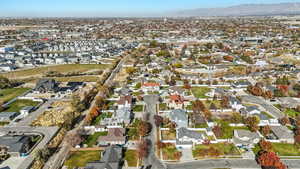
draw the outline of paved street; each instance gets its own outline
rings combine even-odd
[[[260,169],[260,166],[257,165],[256,161],[252,160],[240,159],[209,159],[207,160],[200,160],[192,162],[171,164],[168,164],[168,169],[208,169],[223,168],[242,169]]]
[[[145,109],[145,114],[149,114],[150,115],[149,122],[150,122],[152,126],[152,130],[151,133],[144,139],[149,139],[151,142],[150,151],[148,156],[144,161],[144,165],[147,166],[152,166],[152,169],[163,169],[167,167],[157,158],[157,157],[155,153],[155,146],[157,138],[156,139],[157,133],[157,129],[153,118],[156,113],[156,105],[158,102],[158,96],[156,95],[148,95],[144,97],[144,100],[146,104]]]

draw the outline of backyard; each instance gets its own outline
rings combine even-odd
[[[16,97],[21,95],[27,91],[31,89],[29,88],[9,88],[7,89],[1,89],[0,92],[0,100],[4,102],[4,103],[7,102],[12,99]]]
[[[65,161],[64,165],[68,167],[68,169],[72,169],[78,167],[85,167],[88,162],[90,162],[100,160],[101,156],[101,151],[75,151],[77,152],[72,152],[69,158]]]
[[[192,87],[191,92],[192,90],[193,95],[197,98],[208,98],[205,94],[209,92],[210,92],[211,89],[207,87]]]
[[[93,134],[88,136],[88,137],[83,143],[83,144],[87,144],[89,146],[87,147],[92,147],[97,144],[97,140],[99,136],[105,136],[109,133],[107,132],[96,132]]]
[[[216,143],[218,144],[214,144],[204,145],[205,144],[196,145],[193,151],[193,156],[196,158],[212,157],[216,157],[225,155],[230,156],[236,156],[240,155],[240,154],[238,150],[235,146],[234,144],[228,143]]]
[[[37,102],[30,100],[18,100],[14,101],[14,102],[10,104],[8,108],[4,109],[5,112],[19,112],[23,107],[30,106],[36,106],[41,102]]]

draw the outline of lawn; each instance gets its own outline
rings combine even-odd
[[[208,97],[204,95],[209,92],[210,92],[211,89],[207,87],[192,87],[192,90],[191,88],[193,95],[197,98],[208,98]]]
[[[21,95],[27,91],[31,89],[29,88],[11,88],[7,89],[4,89],[0,90],[0,100],[4,102],[7,102],[12,99],[16,97]]]
[[[300,149],[295,146],[294,144],[282,143],[272,143],[273,149],[274,152],[278,153],[279,156],[300,156]],[[261,150],[258,144],[253,148],[253,152],[256,154]]]
[[[64,165],[68,167],[68,169],[70,169],[78,167],[85,167],[88,162],[92,162],[95,161],[100,160],[101,156],[101,151],[79,151],[75,152],[72,152],[69,158],[65,161]]]
[[[167,110],[167,104],[165,103],[160,103],[159,105],[159,109],[162,110]]]
[[[98,117],[94,119],[92,123],[92,125],[99,125],[101,120],[103,120],[105,118],[111,118],[112,117],[112,113],[104,113],[102,114],[98,116],[96,116]]]
[[[129,167],[136,167],[138,162],[138,158],[137,151],[135,150],[127,150],[125,153],[125,159],[127,162]]]
[[[164,161],[165,160],[176,160],[176,161],[180,160],[181,154],[182,153],[178,151],[174,144],[166,144],[166,146],[162,148],[162,153]]]
[[[211,157],[209,156],[213,157],[214,155],[215,154],[210,154],[208,150],[213,148],[214,149],[218,151],[220,156],[225,155],[240,155],[239,151],[238,150],[235,146],[234,144],[226,143],[216,143],[218,144],[214,144],[204,145],[205,144],[196,145],[193,151],[193,156],[196,158],[202,158],[206,156]]]
[[[214,104],[218,110],[221,106],[221,101],[217,100],[206,100],[204,103],[204,105],[208,108],[210,108],[211,104]]]
[[[3,76],[10,78],[20,78],[36,76],[40,76],[47,73],[47,72],[54,71],[61,73],[80,72],[82,73],[85,72],[93,70],[102,70],[107,68],[111,65],[92,64],[65,64],[63,65],[47,66],[43,67],[39,67],[31,69],[22,70],[6,73],[3,74]]]
[[[41,102],[35,102],[31,100],[18,100],[14,101],[14,102],[10,104],[8,108],[3,111],[8,112],[19,112],[20,110],[21,109],[26,106],[36,106]]]
[[[169,131],[171,130],[163,130],[161,131],[162,135],[162,140],[175,140],[176,138],[176,133],[174,132]]]
[[[242,129],[246,130],[250,130],[246,127],[236,127],[226,126],[228,125],[224,126],[221,125],[221,127],[223,135],[222,137],[216,137],[219,139],[229,139],[233,138],[234,132],[234,130]]]
[[[136,112],[142,112],[143,110],[143,105],[136,105],[133,107],[133,111]]]
[[[90,147],[91,147],[97,144],[97,140],[99,136],[105,136],[109,133],[107,132],[97,132],[92,135],[88,136],[88,137],[84,142],[83,144],[87,144],[89,148]]]
[[[298,117],[296,116],[300,115],[300,112],[298,112],[292,109],[286,109],[283,113],[289,116],[290,117]]]

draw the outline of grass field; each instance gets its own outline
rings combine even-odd
[[[41,102],[35,102],[31,100],[18,100],[14,101],[14,102],[10,104],[8,108],[3,111],[8,112],[19,112],[20,110],[21,109],[26,106],[36,106]]]
[[[4,89],[0,90],[0,100],[4,102],[7,102],[12,99],[16,97],[21,95],[27,91],[31,89],[28,88],[11,88],[7,89]]]
[[[278,153],[279,156],[300,156],[300,149],[298,147],[293,144],[281,143],[272,143],[273,149],[274,152]],[[257,144],[254,149],[253,147],[253,151],[256,155],[260,150],[260,148]]]
[[[193,95],[197,98],[208,98],[208,97],[204,95],[209,92],[210,92],[211,89],[210,89],[206,87],[192,87],[192,90],[191,88]]]
[[[66,166],[70,169],[78,167],[85,167],[88,162],[90,162],[100,160],[101,156],[101,154],[100,156],[101,151],[76,151],[78,152],[73,152],[70,156],[66,161],[64,164]]]
[[[92,147],[92,146],[96,145],[98,137],[101,136],[105,136],[109,133],[107,132],[98,132],[94,133],[95,134],[89,136],[84,142],[84,144],[86,144],[89,146],[87,147]]]
[[[50,71],[55,71],[61,73],[80,72],[85,72],[93,70],[102,70],[107,68],[111,65],[92,64],[67,64],[63,65],[59,65],[42,67],[16,71],[2,74],[4,76],[11,79],[24,78],[40,76]]]
[[[89,75],[85,76],[81,76],[65,77],[54,77],[55,80],[61,82],[75,82],[73,81],[78,82],[95,82],[99,81],[100,77],[101,76],[93,75]]]
[[[136,167],[138,162],[138,160],[137,151],[133,150],[127,150],[125,153],[125,159],[127,162],[129,167]]]

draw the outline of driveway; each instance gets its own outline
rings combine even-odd
[[[194,160],[192,153],[192,149],[191,148],[187,148],[185,149],[181,149],[182,155],[180,161],[183,162],[189,162]]]

